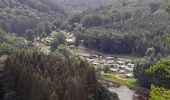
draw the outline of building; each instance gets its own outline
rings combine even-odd
[[[127,76],[125,77],[129,78],[133,78],[134,76],[134,75],[130,73],[125,75]]]
[[[114,64],[115,62],[116,61],[110,60],[106,62],[108,63],[106,64]]]
[[[120,69],[110,68],[110,71],[113,72],[118,72],[119,70]]]
[[[107,60],[113,60],[115,58],[113,57],[106,57]]]
[[[120,69],[125,69],[129,67],[125,65],[122,65],[121,64]]]

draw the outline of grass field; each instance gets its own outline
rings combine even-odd
[[[124,81],[124,77],[125,76],[121,76],[121,78],[123,78],[123,79],[117,78],[116,76],[112,74],[108,74],[102,73],[101,76],[103,79],[117,83],[121,85],[124,85],[129,87],[130,88],[139,92],[143,92],[144,93],[149,94],[149,90],[145,88],[139,86],[136,80],[134,79],[127,79],[127,77]]]
[[[127,80],[120,79],[116,77],[114,76],[116,75],[108,74],[102,74],[102,78],[104,78],[106,80],[112,81],[121,85],[125,85],[129,84],[136,85],[137,84],[136,80],[132,79],[125,79]]]

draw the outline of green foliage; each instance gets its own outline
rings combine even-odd
[[[43,33],[47,33],[45,34],[50,35],[52,32],[53,31],[57,28],[50,22],[48,21],[43,21],[41,22],[37,25],[37,30],[38,30],[37,34],[40,35]]]
[[[54,38],[56,39],[52,42],[51,47],[51,51],[55,51],[61,43],[62,44],[64,45],[66,43],[65,39],[65,35],[61,32],[57,32],[59,33],[54,33]]]
[[[36,51],[36,48],[32,47],[30,47],[28,43],[24,38],[20,37],[13,36],[9,35],[6,33],[2,31],[1,33],[0,31],[0,42],[1,40],[0,45],[0,56],[5,55],[9,55],[14,54],[16,53],[25,51],[29,53],[29,52]]]
[[[51,21],[51,22],[55,20],[56,19],[65,19],[65,11],[58,6],[56,1],[52,0],[35,0],[37,1],[31,0],[16,0],[10,1],[12,0],[6,0],[4,1],[0,1],[0,20],[1,20],[0,24],[0,28],[10,33],[15,33],[19,35],[24,35],[27,29],[32,29],[32,30],[36,28],[37,24],[44,21]],[[45,30],[48,31],[50,30]]]
[[[70,58],[70,56],[72,56],[71,52],[67,50],[67,48],[63,45],[59,45],[59,48],[58,46],[57,51],[64,55],[66,58]]]
[[[148,69],[147,70],[146,72],[151,76],[151,83],[155,86],[163,87],[168,88],[170,88],[170,61],[168,60],[161,60],[163,61],[159,61],[159,62],[152,66]]]
[[[5,63],[4,71],[2,75],[3,82],[2,85],[4,89],[4,99],[21,100],[87,100],[90,95],[95,100],[117,100],[117,97],[111,94],[97,82],[97,81],[94,70],[88,63],[83,61],[80,59],[72,57],[73,58],[67,58],[57,53],[46,55],[42,53],[39,53],[35,52],[31,54],[19,53],[15,55],[8,57]]]
[[[65,38],[66,38],[64,33],[60,32],[58,32],[58,33],[54,35],[54,37],[57,41],[58,39],[59,44],[65,44],[66,40],[65,42]]]
[[[146,70],[155,62],[151,61],[151,58],[149,57],[143,57],[145,58],[141,59],[138,60],[136,65],[134,69],[134,75],[137,80],[138,83],[142,86],[148,88],[150,88],[151,82],[150,84],[151,79],[150,81],[151,78],[149,76],[146,72]]]
[[[57,39],[53,41],[51,45],[51,50],[52,52],[56,50],[60,44]]]
[[[98,26],[100,26],[102,23],[102,18],[98,15],[90,14],[92,15],[88,15],[83,18],[81,22],[84,27],[87,28]]]
[[[169,30],[167,26],[169,25],[169,17],[168,12],[165,11],[165,1],[155,0],[149,1],[145,0],[141,1],[135,1],[131,2],[130,0],[125,1],[123,0],[119,2],[116,1],[111,5],[107,7],[102,7],[98,9],[85,11],[78,17],[81,17],[81,21],[72,21],[71,19],[70,24],[72,25],[73,29],[76,27],[75,24],[76,23],[82,24],[83,28],[82,27],[83,30],[77,32],[81,33],[83,37],[83,38],[80,39],[85,41],[85,45],[86,47],[102,51],[109,53],[132,54],[144,56],[145,56],[146,52],[148,48],[152,47],[156,50],[155,51],[156,54],[161,53],[164,57],[165,55],[166,57],[169,52],[168,48],[168,44],[166,40],[167,32],[168,34]]]
[[[85,0],[87,1],[81,0],[57,0],[58,5],[59,5],[63,8],[64,8],[66,12],[70,13],[75,12],[80,12],[84,10],[86,10],[90,8],[99,8],[101,6],[105,6],[110,4],[114,1],[112,0]]]
[[[26,39],[30,41],[34,41],[35,35],[34,31],[30,29],[27,29],[25,33],[26,37]]]
[[[170,90],[168,90],[164,88],[160,87],[162,88],[157,88],[153,86],[152,87],[150,94],[150,99],[148,100],[169,100],[170,98]]]

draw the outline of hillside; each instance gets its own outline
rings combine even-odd
[[[53,1],[57,1],[58,4],[68,12],[71,12],[69,11],[74,12],[80,12],[84,10],[86,10],[92,8],[97,8],[101,6],[104,6],[112,4],[112,2],[115,0],[55,0]]]
[[[165,9],[166,5],[166,2],[161,0],[155,0],[149,1],[145,0],[141,0],[133,2],[126,0],[122,0],[122,2],[113,3],[113,4],[107,7],[100,8],[100,9],[84,11],[83,13],[75,15],[74,16],[70,18],[69,22],[72,26],[73,31],[77,31],[77,33],[84,33],[80,35],[82,35],[82,39],[85,41],[84,44],[86,47],[102,51],[109,53],[122,54],[135,54],[143,56],[145,55],[148,48],[154,48],[157,54],[160,53],[163,55],[167,55],[169,51],[167,47],[166,36],[169,31],[168,27],[166,27],[170,24],[169,17],[170,19],[168,12],[167,13]]]
[[[42,22],[43,21],[52,21],[55,19],[64,19],[65,17],[65,11],[60,8],[56,3],[51,0],[45,1],[47,0],[0,0],[0,28],[1,28],[6,31],[11,33],[15,33],[20,35],[24,34],[27,29],[32,29],[36,27],[38,23]]]

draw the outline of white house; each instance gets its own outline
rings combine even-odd
[[[107,64],[114,64],[114,61],[113,60],[109,60],[108,62],[107,60]]]
[[[118,72],[119,70],[120,69],[110,68],[110,71],[113,72]]]
[[[121,64],[120,69],[125,69],[129,67],[125,65],[122,65]]]
[[[115,58],[113,57],[106,57],[107,60],[113,60]]]
[[[129,73],[130,74],[126,74],[127,79],[128,78],[132,78],[133,76],[133,74]]]

